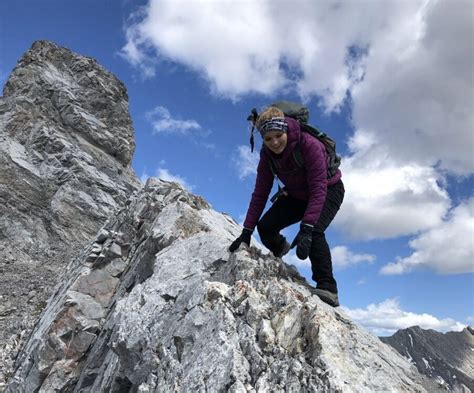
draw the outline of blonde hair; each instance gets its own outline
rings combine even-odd
[[[284,117],[284,113],[278,108],[274,106],[271,106],[264,109],[264,110],[259,116],[256,122],[256,126],[258,130],[266,121],[273,119],[271,118],[279,117],[283,118]]]

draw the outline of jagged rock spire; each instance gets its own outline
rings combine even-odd
[[[36,41],[22,57],[8,79],[3,90],[4,98],[14,98],[23,104],[20,111],[15,116],[17,121],[8,123],[6,127],[9,134],[19,140],[25,140],[31,137],[31,129],[22,127],[27,122],[32,120],[61,128],[68,133],[70,138],[77,138],[80,143],[88,143],[110,155],[126,166],[130,165],[135,146],[132,124],[128,109],[128,96],[124,84],[90,57],[82,56],[48,41]]]
[[[66,264],[94,235],[108,217],[125,202],[132,192],[142,186],[129,165],[135,146],[125,87],[120,81],[91,58],[81,56],[50,42],[38,40],[23,56],[11,74],[4,88],[4,96],[0,98],[0,272],[2,283],[0,287],[0,391],[3,382],[10,374],[12,360],[46,303]]]

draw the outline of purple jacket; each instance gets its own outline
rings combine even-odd
[[[314,225],[319,219],[326,197],[327,187],[336,183],[341,177],[341,171],[337,171],[333,178],[327,180],[327,154],[323,143],[312,136],[301,131],[298,122],[291,118],[286,117],[285,120],[288,125],[288,139],[286,148],[281,154],[276,155],[263,145],[260,154],[255,187],[243,226],[253,231],[264,209],[273,185],[274,177],[269,162],[268,155],[272,155],[274,161],[283,172],[277,176],[285,186],[288,194],[298,199],[308,201],[308,203],[302,222]],[[293,151],[298,143],[305,164],[302,168],[298,166],[293,157]],[[285,175],[284,172],[292,172]]]

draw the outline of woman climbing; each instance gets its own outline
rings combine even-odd
[[[284,112],[275,106],[270,106],[255,119],[255,125],[263,139],[254,192],[253,192],[241,235],[230,245],[229,251],[234,252],[242,242],[249,245],[254,228],[257,227],[261,242],[277,257],[281,257],[296,245],[296,256],[303,260],[309,256],[311,263],[313,280],[317,283],[315,293],[325,302],[335,307],[339,306],[337,285],[333,273],[330,249],[326,240],[325,231],[334,218],[342,203],[344,196],[344,190],[340,170],[328,171],[328,154],[324,144],[311,134],[302,131],[300,123],[291,117],[285,117]],[[274,176],[285,186],[280,191],[277,199],[268,211],[261,217],[273,185]],[[301,221],[299,232],[290,246],[285,237],[280,234],[280,230]]]

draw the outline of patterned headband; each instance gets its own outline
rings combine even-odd
[[[260,125],[259,129],[258,129],[262,137],[269,131],[279,131],[287,133],[288,129],[288,125],[285,121],[284,117],[274,117],[264,122],[264,123]]]

